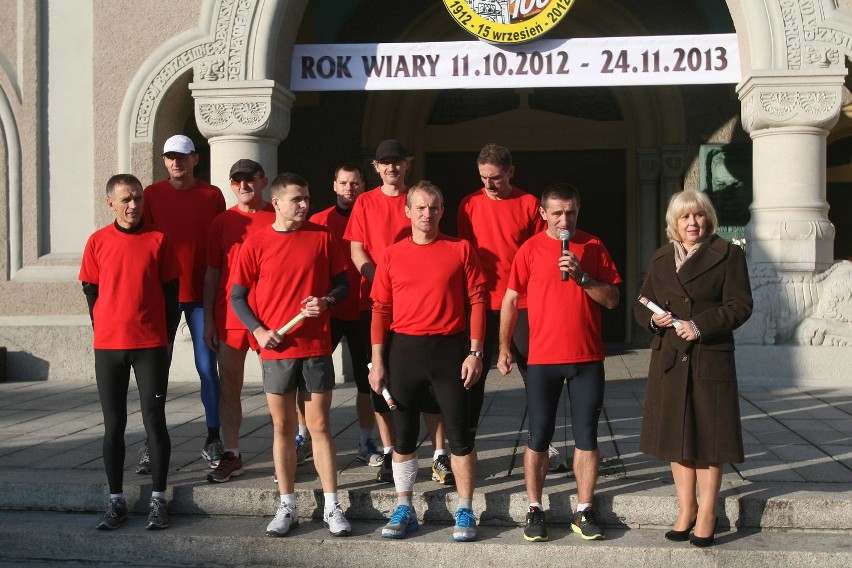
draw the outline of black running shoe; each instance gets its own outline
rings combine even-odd
[[[588,510],[575,512],[572,519],[571,528],[573,532],[578,534],[585,540],[601,540],[605,539],[605,535],[600,527],[597,523],[596,517],[592,509],[586,509]]]
[[[455,485],[454,475],[451,469],[451,463],[449,455],[440,455],[433,461],[432,470],[432,480],[445,485]]]
[[[151,467],[149,454],[148,449],[147,440],[143,447],[138,451],[141,455],[136,467],[135,472],[136,474],[145,475],[151,473]]]
[[[151,530],[157,530],[164,529],[170,526],[166,500],[155,497],[151,497],[149,513],[145,526],[146,529]]]
[[[119,528],[120,524],[127,519],[127,507],[124,499],[116,498],[112,498],[109,502],[108,506],[101,520],[96,527],[99,530],[113,530]]]
[[[524,539],[531,542],[543,542],[548,540],[548,536],[547,532],[544,512],[536,507],[530,506],[526,518],[526,525],[524,531]]]

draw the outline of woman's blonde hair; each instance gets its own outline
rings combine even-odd
[[[694,190],[685,190],[675,193],[670,199],[666,214],[666,234],[671,242],[682,242],[678,232],[678,220],[684,213],[693,213],[701,211],[705,213],[707,222],[706,231],[707,236],[715,234],[718,224],[717,216],[713,205],[707,193]]]

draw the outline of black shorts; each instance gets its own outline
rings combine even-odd
[[[388,361],[389,389],[398,407],[393,413],[394,429],[394,446],[396,452],[405,455],[415,452],[419,436],[420,413],[433,409],[433,400],[437,402],[451,451],[455,456],[469,455],[475,447],[469,425],[469,393],[464,387],[461,378],[461,368],[469,350],[469,342],[465,332],[450,336],[413,336],[395,333],[389,342]]]
[[[598,422],[604,399],[604,366],[602,361],[584,363],[568,364],[529,365],[525,385],[528,409],[529,448],[540,453],[546,451],[553,438],[557,412],[563,384],[567,382],[575,447],[581,450],[590,451],[597,449],[597,432]]]
[[[284,394],[298,390],[305,392],[318,393],[328,392],[334,389],[335,383],[334,369],[331,355],[291,359],[277,359],[263,360],[261,364],[264,392],[272,394]]]

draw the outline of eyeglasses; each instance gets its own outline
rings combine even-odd
[[[258,174],[251,176],[237,174],[231,178],[231,185],[238,185],[244,182],[246,183],[250,183],[254,181],[258,181],[264,176]]]

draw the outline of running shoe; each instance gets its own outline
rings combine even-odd
[[[298,518],[295,509],[285,503],[281,502],[272,521],[267,525],[266,533],[268,536],[281,537],[285,536],[291,528],[298,526]]]
[[[241,457],[229,451],[224,454],[217,467],[207,475],[208,482],[222,483],[226,482],[232,477],[237,477],[243,475],[245,471]]]
[[[451,467],[451,461],[449,455],[439,455],[434,461],[432,467],[432,480],[445,485],[455,485],[454,476]]]
[[[167,508],[167,504],[165,500],[156,497],[152,497],[150,503],[149,514],[146,521],[145,528],[149,530],[157,530],[164,529],[170,526]]]
[[[124,499],[116,498],[112,498],[109,502],[108,506],[101,520],[96,527],[99,530],[113,530],[119,528],[120,524],[127,520],[127,507]]]
[[[377,481],[380,482],[393,483],[394,481],[393,477],[392,460],[392,452],[383,455],[383,460],[377,475]]]
[[[584,511],[578,511],[573,514],[573,518],[571,524],[571,528],[573,532],[579,534],[585,540],[600,540],[605,539],[605,535],[597,523],[596,517],[594,513],[590,508]]]
[[[295,440],[296,449],[297,467],[305,464],[308,459],[312,457],[312,440],[297,434]]]
[[[553,472],[563,472],[568,470],[567,461],[562,456],[558,449],[551,444],[548,447],[549,460],[548,471]]]
[[[149,454],[148,449],[147,440],[143,447],[139,449],[138,453],[142,454],[136,466],[135,472],[136,474],[145,475],[151,473],[151,467]]]
[[[331,534],[336,537],[344,537],[352,535],[351,525],[346,518],[340,503],[335,503],[334,507],[324,511],[323,519],[328,527]]]
[[[409,534],[419,529],[419,525],[416,518],[416,514],[413,508],[406,505],[398,505],[392,514],[389,521],[382,530],[382,537],[398,539],[404,538]]]
[[[374,444],[371,439],[367,439],[367,443],[363,445],[359,444],[357,459],[372,467],[381,467],[384,459],[382,452],[379,451]]]
[[[206,444],[201,452],[201,456],[209,462],[207,466],[211,469],[215,469],[219,464],[224,454],[224,449],[223,444],[220,439],[216,439]]]
[[[531,542],[541,542],[549,540],[547,532],[544,512],[536,507],[530,505],[526,518],[526,525],[524,529],[524,539]]]
[[[467,542],[477,540],[476,522],[477,518],[473,514],[472,510],[464,508],[458,508],[454,516],[456,520],[453,532],[453,540]]]

